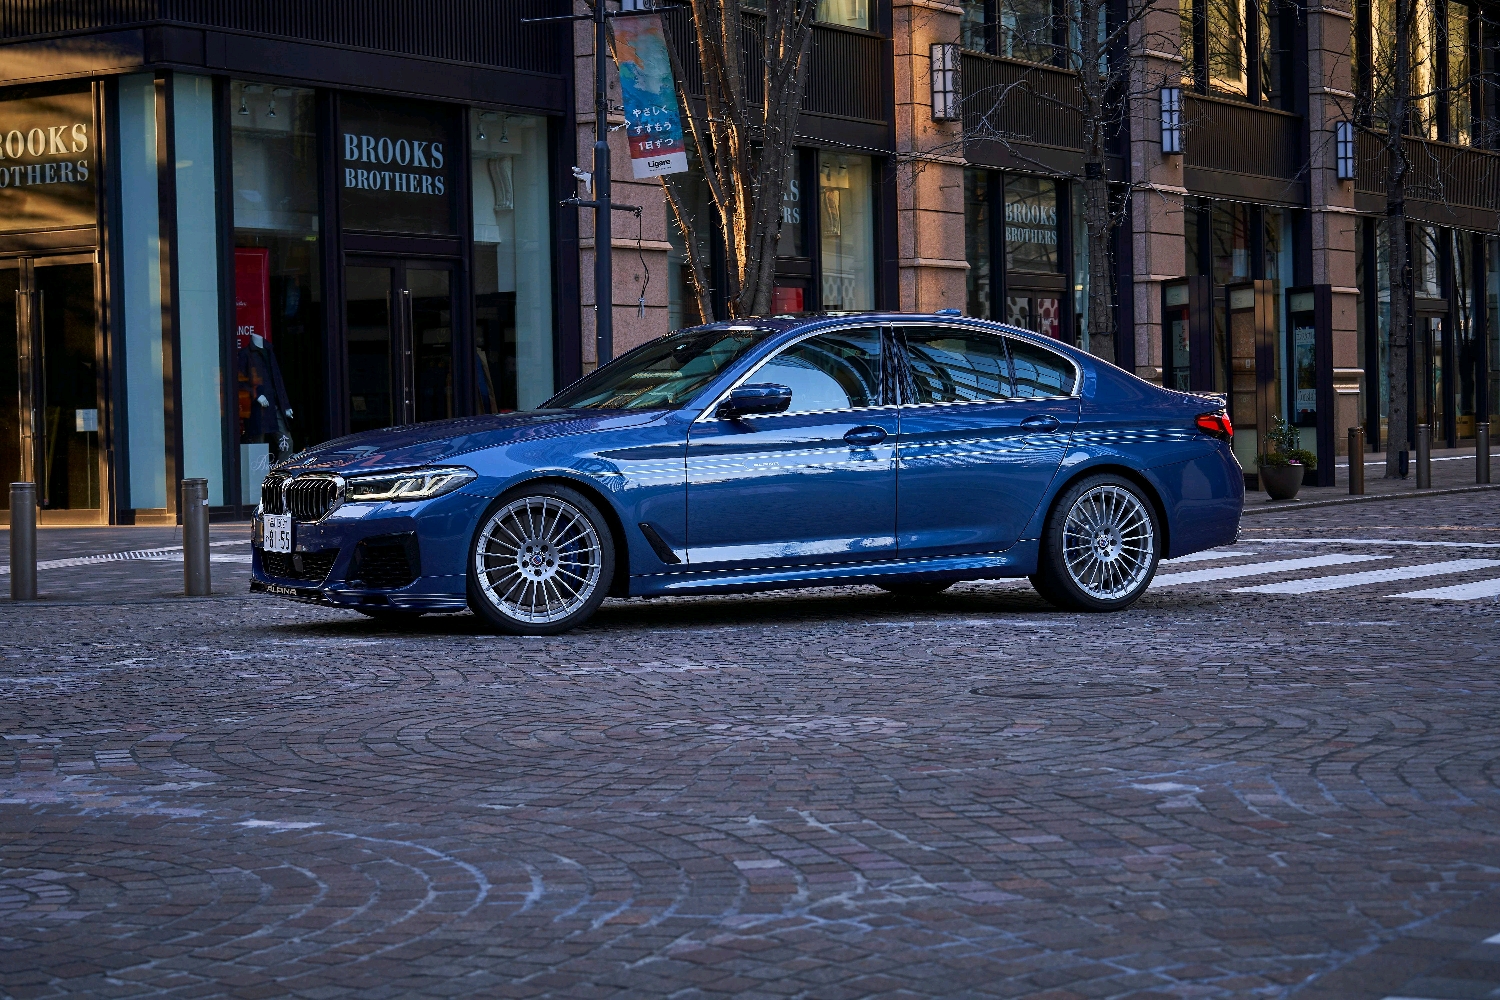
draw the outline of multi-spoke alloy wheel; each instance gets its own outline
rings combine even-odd
[[[605,595],[613,562],[608,532],[593,505],[571,489],[543,486],[516,497],[505,497],[481,523],[471,551],[471,605],[477,603],[475,610],[506,631],[534,634],[556,633],[575,626],[594,611]]]
[[[1151,505],[1134,484],[1112,476],[1096,476],[1074,485],[1061,496],[1049,521],[1037,575],[1032,580],[1041,594],[1056,605],[1083,610],[1116,610],[1130,605],[1143,593],[1155,571],[1159,554],[1155,518]]]

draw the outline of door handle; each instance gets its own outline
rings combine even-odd
[[[1034,415],[1023,419],[1020,423],[1021,428],[1027,431],[1048,432],[1057,430],[1060,426],[1060,422],[1055,416],[1045,415]]]
[[[877,444],[885,440],[887,436],[887,432],[882,427],[870,425],[857,427],[849,431],[843,436],[845,441],[852,445],[872,445]]]

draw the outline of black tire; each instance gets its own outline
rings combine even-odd
[[[952,587],[956,581],[936,581],[930,582],[916,581],[904,582],[878,583],[878,587],[895,597],[910,600],[920,600],[935,597]]]
[[[392,625],[397,625],[413,621],[423,616],[427,612],[379,606],[359,606],[352,609],[363,615],[381,623]]]
[[[488,626],[502,633],[525,635],[551,635],[566,632],[589,619],[608,594],[614,574],[615,552],[609,525],[594,503],[578,491],[553,482],[518,487],[497,498],[480,520],[470,546],[467,563],[469,608]],[[489,569],[481,572],[481,558]]]
[[[1124,610],[1139,600],[1148,588],[1159,564],[1162,542],[1160,522],[1151,498],[1136,484],[1116,474],[1099,474],[1082,479],[1069,487],[1056,500],[1049,513],[1041,542],[1037,573],[1029,578],[1037,592],[1052,605],[1067,611],[1108,612]]]

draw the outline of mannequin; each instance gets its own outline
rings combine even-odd
[[[288,457],[294,448],[289,423],[294,416],[273,348],[260,334],[252,333],[242,340],[238,355],[241,442],[267,442],[271,444],[273,463]]]

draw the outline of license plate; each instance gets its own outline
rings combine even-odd
[[[264,529],[263,546],[264,551],[272,553],[290,553],[292,549],[292,514],[263,514]]]

